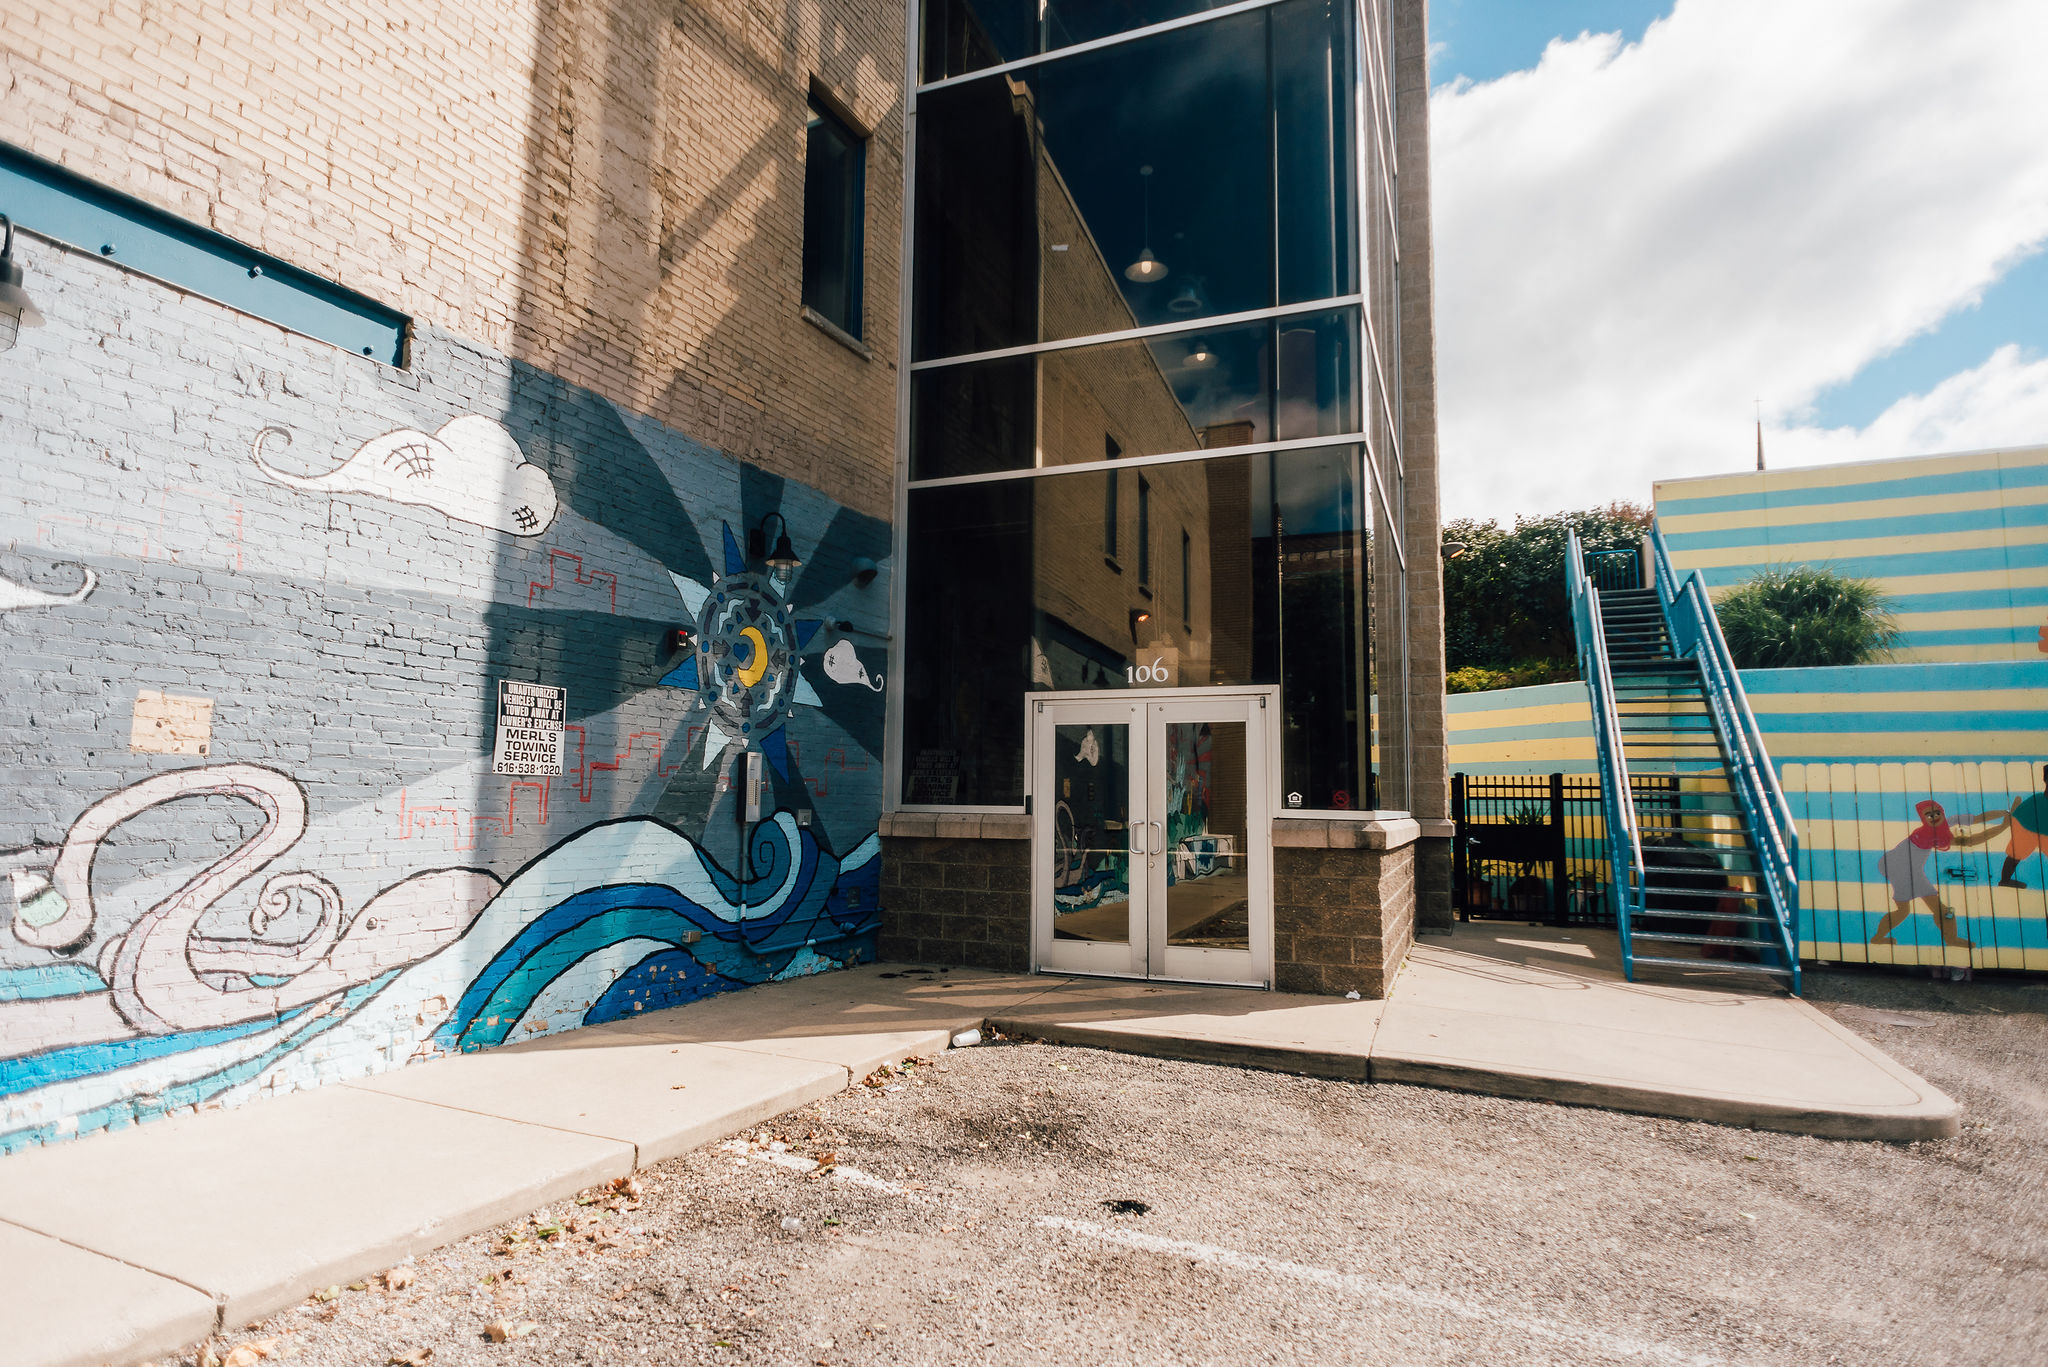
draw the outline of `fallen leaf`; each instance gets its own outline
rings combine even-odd
[[[398,1291],[412,1285],[416,1278],[414,1269],[407,1266],[399,1266],[388,1270],[383,1277],[387,1291]]]
[[[612,1180],[608,1185],[609,1190],[632,1200],[638,1200],[642,1192],[641,1186],[636,1178],[629,1176]]]
[[[531,1334],[540,1327],[535,1321],[513,1321],[500,1319],[487,1324],[484,1329],[484,1336],[494,1343],[500,1343]]]
[[[434,1351],[432,1347],[419,1347],[406,1354],[394,1356],[389,1359],[389,1367],[425,1367],[433,1359]]]
[[[686,1089],[686,1084],[672,1084],[670,1088],[672,1090],[682,1090]]]
[[[349,1284],[348,1289],[354,1291],[364,1291],[369,1289],[369,1284],[364,1281],[361,1281]]]
[[[246,1342],[231,1349],[221,1361],[221,1367],[252,1367],[263,1359],[274,1355],[278,1342],[275,1338]]]
[[[202,1347],[196,1360],[196,1367],[220,1367],[220,1359],[210,1342]]]
[[[333,1285],[312,1294],[312,1299],[317,1302],[325,1303],[337,1300],[341,1293],[341,1286]]]

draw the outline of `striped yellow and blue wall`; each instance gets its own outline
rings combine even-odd
[[[2048,658],[2048,447],[2035,447],[1665,481],[1654,484],[1655,510],[1676,572],[1697,571],[1716,596],[1773,565],[1814,564],[1872,580],[1892,599],[1902,637],[1891,658],[1896,662],[2022,660]]]
[[[2003,818],[2017,800],[2043,789],[2043,766],[2048,764],[2048,660],[1951,662],[1744,672],[1744,685],[1787,795],[1801,838],[1802,951],[1821,960],[2048,970],[2048,856],[2030,855],[2013,872],[2023,887],[1999,886],[2014,837]],[[1597,769],[1585,687],[1572,683],[1453,696],[1449,701],[1451,768],[1465,774],[1592,773]],[[1942,902],[1954,908],[1969,949],[1946,948],[1921,901],[1887,946],[1871,941],[1895,901],[1882,861],[1916,827],[1918,802],[1936,800],[1960,837],[1998,828],[1984,844],[1921,852],[1919,859]],[[1997,819],[1964,827],[1958,818],[1989,812]]]

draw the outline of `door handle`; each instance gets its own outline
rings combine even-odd
[[[1146,824],[1156,829],[1156,842],[1153,848],[1149,851],[1150,855],[1155,857],[1161,855],[1165,852],[1164,830],[1163,822],[1156,820],[1150,820]]]

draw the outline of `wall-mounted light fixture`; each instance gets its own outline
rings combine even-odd
[[[866,556],[857,556],[852,559],[851,566],[852,570],[851,581],[856,587],[865,589],[870,586],[878,575],[879,566],[875,560]]]
[[[888,642],[893,641],[893,637],[890,633],[876,631],[859,626],[850,620],[840,619],[828,621],[828,628],[834,632],[862,635],[879,641]]]
[[[1442,547],[1442,556],[1445,561],[1451,561],[1463,558],[1469,554],[1471,548],[1467,543],[1453,542],[1445,542]]]
[[[46,320],[24,288],[24,269],[14,258],[14,225],[6,215],[0,215],[0,229],[4,229],[4,239],[0,239],[0,352],[15,346],[20,328],[42,326]]]
[[[1139,626],[1149,621],[1151,616],[1149,610],[1141,608],[1132,608],[1129,613],[1131,638],[1135,643],[1138,638],[1138,630]]]
[[[695,628],[690,626],[678,626],[670,629],[666,635],[664,656],[669,657],[693,650],[695,646]]]
[[[769,512],[749,534],[749,557],[764,559],[766,565],[771,571],[786,574],[801,566],[802,562],[795,552],[789,538],[786,521],[779,512]],[[781,525],[781,532],[772,545],[772,549],[764,550],[769,544],[767,540],[767,528],[771,519]]]

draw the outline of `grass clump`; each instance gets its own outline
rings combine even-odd
[[[1715,609],[1730,652],[1738,669],[1821,667],[1866,664],[1881,658],[1900,640],[1889,602],[1872,581],[1846,576],[1823,566],[1773,567],[1760,572],[1716,602]]]

